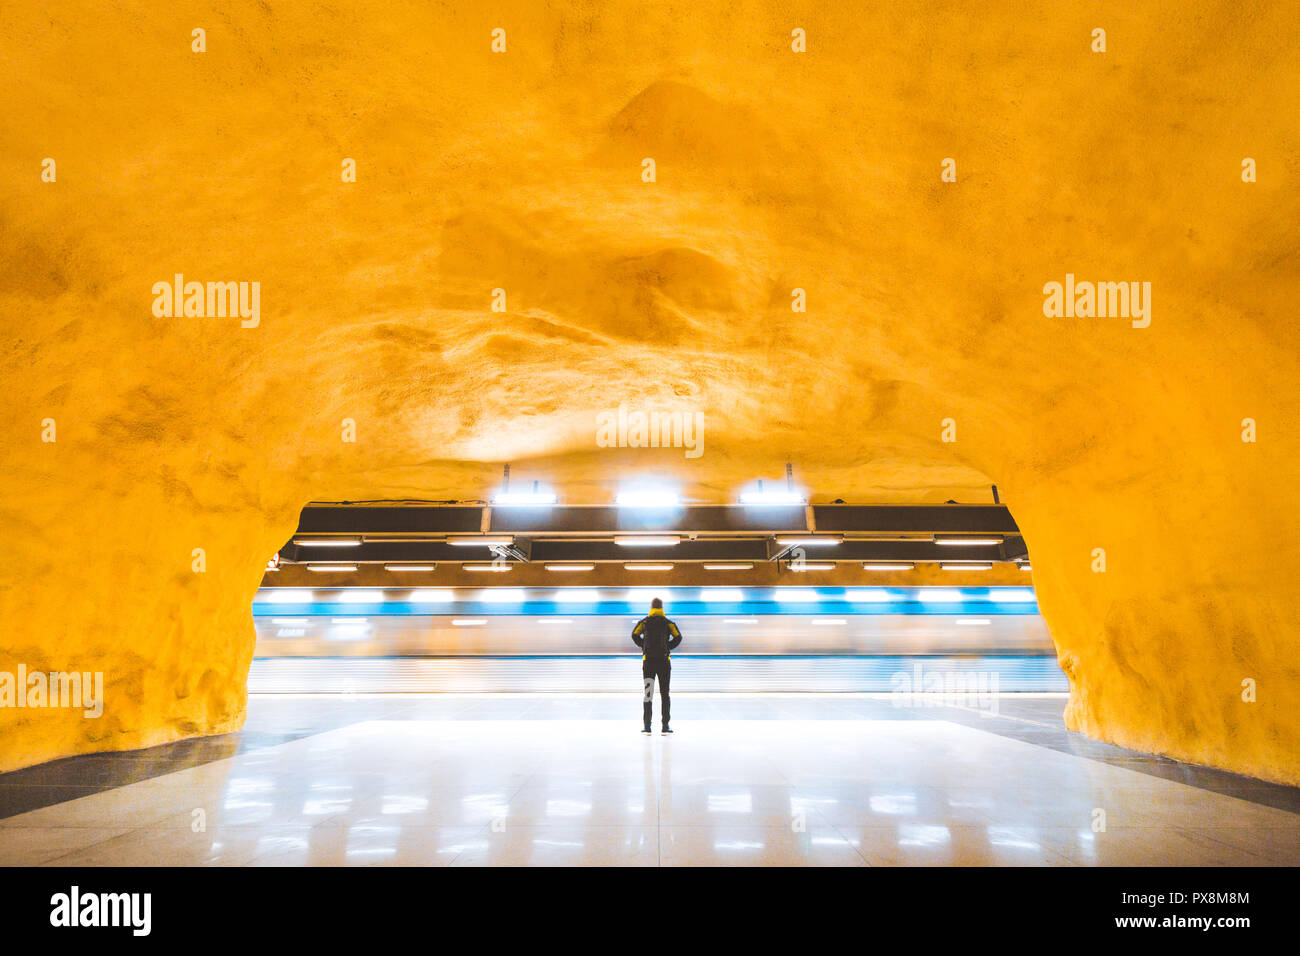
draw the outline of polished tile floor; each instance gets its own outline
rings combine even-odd
[[[1060,697],[1006,695],[995,716],[955,707],[898,708],[897,701],[858,695],[676,695],[673,737],[640,735],[636,695],[253,697],[244,733],[126,754],[93,755],[0,776],[0,864],[11,865],[946,865],[1300,865],[1300,791],[1097,744],[1062,729]]]

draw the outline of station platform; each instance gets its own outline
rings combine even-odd
[[[930,694],[674,694],[673,736],[641,736],[637,694],[252,695],[243,732],[138,751],[70,758],[0,776],[0,865],[630,865],[949,865],[1295,865],[1300,862],[1300,790],[1112,747],[1066,731],[1061,721],[1064,694],[1005,694],[974,707]]]

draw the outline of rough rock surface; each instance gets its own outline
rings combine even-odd
[[[1287,4],[1166,1],[1063,9],[1056,3],[846,5],[801,3],[444,4],[375,2],[224,5],[128,2],[91,14],[71,5],[18,2],[0,8],[0,54],[8,81],[0,136],[1,522],[0,669],[104,670],[109,703],[98,721],[64,710],[0,710],[0,770],[83,751],[136,747],[239,727],[254,636],[248,607],[268,555],[287,538],[307,500],[486,496],[507,460],[520,480],[545,478],[568,500],[606,501],[622,477],[655,470],[701,500],[732,500],[742,482],[779,475],[787,455],[818,497],[891,501],[984,500],[995,481],[1028,538],[1042,607],[1072,682],[1068,724],[1100,739],[1278,780],[1300,782],[1300,634],[1293,605],[1300,527],[1294,502],[1297,411],[1297,29]],[[705,413],[704,454],[597,448],[594,415],[619,404]],[[178,273],[196,281],[260,281],[261,324],[245,330],[237,318],[155,317],[152,286]],[[1043,285],[1069,274],[1093,281],[1150,281],[1153,320],[1044,317]],[[1258,183],[1241,181],[1242,158],[1257,160]],[[807,30],[807,53],[791,52],[792,29]],[[807,290],[807,313],[791,311],[793,288]],[[943,158],[956,159],[957,182],[940,181]],[[1107,53],[1091,51],[1095,27],[1107,29]],[[193,28],[206,29],[206,53],[191,52]],[[507,52],[490,51],[495,27],[506,29]],[[943,419],[956,421],[957,442],[940,441]],[[341,441],[342,419],[356,421],[357,442]],[[343,159],[356,159],[357,182],[342,182]],[[193,548],[206,549],[206,572],[191,570]],[[642,159],[655,159],[657,181],[642,182]],[[1258,441],[1242,442],[1244,418],[1256,420]],[[41,181],[44,158],[56,160],[57,181]],[[489,311],[499,287],[508,311]]]

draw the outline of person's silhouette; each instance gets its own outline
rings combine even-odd
[[[661,698],[662,733],[670,735],[670,686],[671,663],[670,652],[682,642],[682,636],[676,624],[664,615],[662,599],[654,598],[651,603],[650,613],[636,624],[632,632],[632,639],[638,647],[642,648],[643,692],[643,734],[651,734],[652,706],[655,680],[658,679]]]

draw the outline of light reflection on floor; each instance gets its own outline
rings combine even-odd
[[[1297,864],[1300,860],[1300,814],[1146,774],[944,719],[939,709],[901,719],[850,718],[841,698],[807,696],[774,715],[775,700],[716,698],[706,707],[682,698],[674,737],[643,737],[617,704],[639,705],[635,697],[584,705],[582,697],[468,699],[458,710],[447,700],[362,710],[363,719],[99,793],[0,819],[0,863],[78,865],[868,865]],[[253,721],[313,724],[340,702],[255,702]]]

